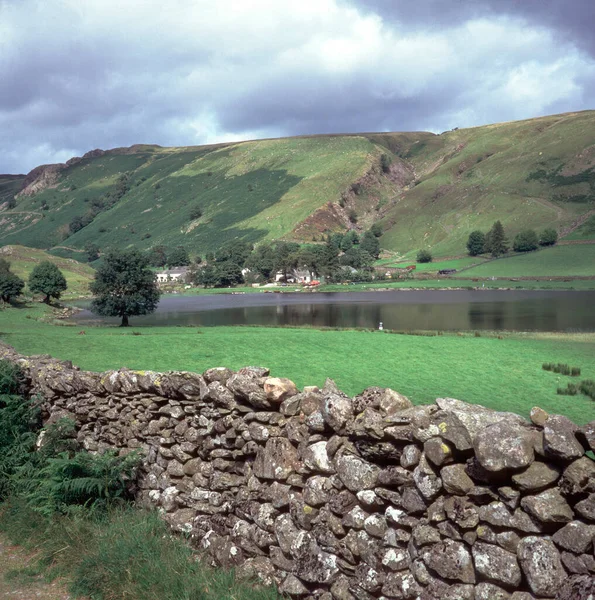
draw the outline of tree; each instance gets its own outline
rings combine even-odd
[[[381,160],[380,160],[383,173],[389,173],[392,161],[389,155],[388,155],[384,153],[381,156]]]
[[[373,235],[378,238],[382,236],[383,232],[382,227],[379,223],[375,223],[370,227],[370,231],[374,234]]]
[[[430,251],[422,249],[417,254],[417,255],[416,259],[418,263],[427,263],[432,262],[433,257]]]
[[[201,268],[196,270],[196,274],[194,277],[193,282],[198,285],[202,285],[206,288],[210,287],[214,287],[218,282],[218,277],[214,266],[207,264]]]
[[[167,264],[171,267],[186,266],[190,264],[190,260],[187,249],[183,246],[178,246],[170,251],[167,257]]]
[[[21,294],[25,284],[23,280],[15,274],[10,271],[10,263],[4,259],[0,258],[0,299],[4,302],[10,302]]]
[[[148,258],[150,266],[159,267],[164,267],[167,263],[167,251],[166,247],[162,245],[158,245],[153,247],[149,252]]]
[[[231,260],[216,263],[214,268],[217,281],[215,284],[216,287],[229,287],[243,282],[243,278],[240,266]]]
[[[542,232],[540,236],[539,243],[542,246],[547,246],[556,245],[558,238],[558,234],[555,228],[547,228]]]
[[[43,261],[35,267],[32,271],[28,281],[28,285],[31,292],[44,294],[44,303],[49,304],[51,298],[59,299],[62,292],[67,289],[67,283],[65,277],[57,266],[49,261]]]
[[[259,274],[263,279],[268,280],[274,272],[276,259],[276,253],[272,244],[268,243],[258,245],[245,262],[245,265],[251,272]]]
[[[486,250],[490,252],[493,257],[498,257],[508,252],[508,242],[501,221],[497,220],[493,225],[488,235],[488,240],[486,245],[490,245]]]
[[[533,251],[537,249],[539,245],[538,240],[538,236],[534,230],[524,230],[516,235],[513,242],[513,247],[514,251],[519,252],[524,252]]]
[[[360,269],[370,267],[374,260],[374,258],[367,252],[360,247],[356,247],[354,246],[340,257],[339,262],[343,265],[352,267],[356,269]]]
[[[360,249],[366,251],[375,261],[380,255],[380,243],[375,235],[370,231],[366,231],[363,236],[359,245]]]
[[[236,240],[229,242],[216,251],[214,256],[215,262],[224,262],[230,260],[240,267],[244,266],[253,249],[253,245],[242,240]]]
[[[93,262],[99,258],[99,248],[95,243],[90,242],[86,244],[84,249],[86,254],[87,260],[89,262]]]
[[[202,208],[199,206],[195,206],[193,207],[192,207],[189,214],[191,219],[193,220],[198,219],[202,216]]]
[[[129,317],[133,316],[149,314],[155,311],[159,301],[160,293],[156,283],[155,274],[150,270],[148,256],[136,250],[127,251],[111,251],[105,255],[103,264],[97,269],[94,282],[90,286],[91,292],[96,296],[91,305],[91,310],[102,316],[121,317],[121,327],[129,326]]]
[[[340,246],[340,249],[345,252],[349,250],[354,245],[359,243],[359,238],[357,233],[355,230],[351,230],[343,235]]]
[[[470,256],[478,256],[484,252],[486,237],[482,231],[476,230],[470,233],[467,243],[468,252]]]

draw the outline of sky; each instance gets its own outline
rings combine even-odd
[[[444,130],[595,108],[595,0],[211,0],[0,0],[0,173],[26,173],[37,165],[65,161],[95,148],[105,149],[142,143],[178,146],[317,133],[426,130],[438,133]]]

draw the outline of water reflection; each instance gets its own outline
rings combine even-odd
[[[267,294],[182,297],[170,297],[162,299],[157,312],[152,315],[134,318],[133,325],[182,325],[205,326],[249,325],[284,326],[302,326],[350,328],[354,327],[377,328],[381,321],[386,329],[401,330],[519,330],[528,331],[595,330],[595,292],[467,291],[395,291],[387,292],[312,294]],[[98,319],[85,310],[74,318],[81,323]]]

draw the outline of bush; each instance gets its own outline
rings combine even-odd
[[[558,234],[556,230],[552,228],[547,228],[541,233],[539,241],[539,245],[543,246],[547,246],[556,245],[558,238]]]
[[[544,370],[549,371],[568,376],[578,376],[582,373],[580,367],[571,367],[567,364],[563,363],[543,363],[542,368]]]
[[[380,160],[381,166],[383,173],[388,173],[390,172],[390,168],[392,161],[389,155],[383,153]]]
[[[484,252],[485,240],[485,234],[478,230],[477,230],[470,233],[467,243],[467,248],[470,256],[478,256]]]
[[[419,263],[428,263],[432,262],[433,257],[430,251],[421,249],[417,254],[416,261]]]
[[[352,223],[357,223],[358,219],[358,217],[356,211],[353,209],[351,209],[348,214],[349,221]]]
[[[519,252],[524,252],[533,251],[537,249],[539,245],[538,237],[534,230],[524,230],[515,236],[513,243],[513,247],[514,251]]]
[[[203,214],[202,209],[200,206],[196,206],[191,209],[190,213],[190,217],[192,220],[199,219],[202,215]]]

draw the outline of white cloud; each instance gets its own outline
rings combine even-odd
[[[80,154],[92,147],[108,147],[143,142],[183,145],[266,136],[338,131],[432,128],[436,130],[539,115],[552,107],[572,110],[584,108],[583,89],[593,74],[594,60],[571,45],[560,41],[555,32],[513,16],[461,20],[452,25],[407,25],[335,0],[303,0],[294,3],[275,0],[230,0],[225,3],[195,0],[0,0],[0,128],[5,134],[0,144],[0,170],[28,170],[40,161],[40,153],[48,151],[42,163],[68,152]]]

